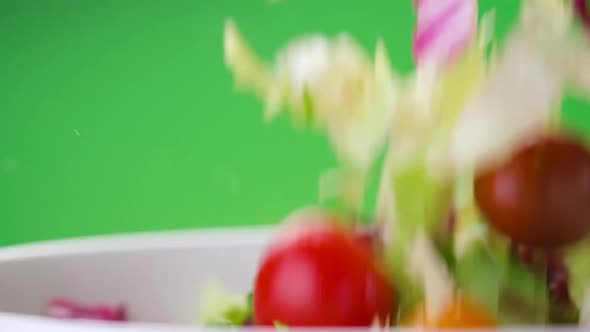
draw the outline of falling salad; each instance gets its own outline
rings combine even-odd
[[[296,327],[313,326],[387,326],[467,328],[528,325],[590,325],[590,142],[562,125],[560,107],[567,94],[590,100],[590,23],[586,0],[522,0],[520,16],[502,42],[494,40],[495,11],[479,16],[477,0],[415,0],[417,18],[412,49],[416,65],[413,73],[401,75],[391,64],[385,43],[379,39],[371,56],[346,32],[334,37],[314,35],[291,40],[270,62],[257,55],[232,19],[225,21],[224,42],[225,60],[239,90],[255,94],[263,104],[267,121],[286,113],[295,125],[319,130],[327,136],[339,163],[337,168],[324,173],[319,180],[319,206],[294,211],[279,226],[260,263],[251,294],[236,295],[214,286],[204,296],[203,322],[210,325],[235,326],[251,325]],[[376,203],[366,223],[367,200],[372,176],[379,178]]]

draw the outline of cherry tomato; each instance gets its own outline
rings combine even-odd
[[[428,319],[424,306],[421,306],[410,315],[403,325],[409,327],[438,328],[481,328],[498,326],[496,320],[482,308],[473,302],[464,297],[457,297],[445,308],[438,318],[432,319]]]
[[[572,139],[562,136],[540,138],[525,146],[502,165],[479,175],[475,181],[474,192],[479,208],[490,224],[516,242],[532,247],[548,249],[561,247],[579,240],[590,231],[590,155],[583,145]]]
[[[327,224],[313,227],[309,225],[278,238],[270,248],[260,266],[255,283],[254,298],[254,309],[255,323],[259,325],[271,325],[277,322],[290,326],[369,326],[377,316],[383,321],[394,312],[394,290],[383,271],[374,260],[370,248],[358,239],[353,230]]]

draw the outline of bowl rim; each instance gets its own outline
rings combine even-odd
[[[94,254],[116,252],[123,252],[162,249],[192,248],[229,247],[259,245],[265,244],[273,234],[275,227],[267,226],[250,226],[246,227],[231,227],[223,228],[219,227],[185,230],[139,232],[108,235],[88,236],[44,241],[13,245],[0,248],[0,264],[8,262],[30,259],[85,254]]]
[[[131,322],[119,323],[83,320],[62,320],[18,314],[0,313],[0,327],[11,327],[13,331],[75,332],[200,332],[278,332],[278,328],[270,327],[251,327],[233,328],[211,327],[200,325],[183,325],[161,324],[141,323]],[[498,328],[474,329],[438,329],[393,327],[389,329],[364,328],[310,327],[308,328],[289,328],[284,332],[405,332],[499,332]],[[581,326],[557,327],[535,326],[523,326],[521,327],[499,327],[504,332],[580,332],[587,331],[587,327]]]

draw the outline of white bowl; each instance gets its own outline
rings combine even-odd
[[[206,230],[183,232],[168,232],[76,239],[10,247],[0,250],[0,331],[29,332],[88,332],[92,331],[119,332],[129,331],[138,332],[160,331],[167,332],[196,331],[214,331],[218,329],[198,325],[199,296],[204,286],[212,281],[217,281],[232,291],[243,293],[250,291],[259,257],[272,232],[270,228],[247,228],[243,229]],[[42,317],[47,301],[55,296],[69,297],[85,302],[126,303],[132,323],[109,323],[86,321],[61,321]],[[572,332],[589,331],[583,328],[558,329],[554,328],[525,328],[510,331],[562,331]],[[244,328],[251,331],[263,331],[258,328]],[[327,329],[305,329],[323,331]]]

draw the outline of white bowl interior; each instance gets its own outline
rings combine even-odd
[[[130,317],[133,321],[184,324],[194,324],[198,323],[199,296],[201,289],[211,281],[217,281],[232,291],[244,293],[250,291],[259,257],[270,232],[266,229],[250,229],[246,230],[213,230],[182,233],[163,233],[83,239],[23,246],[0,250],[0,312],[36,315],[43,314],[46,302],[54,296],[67,297],[90,303],[126,303]]]

